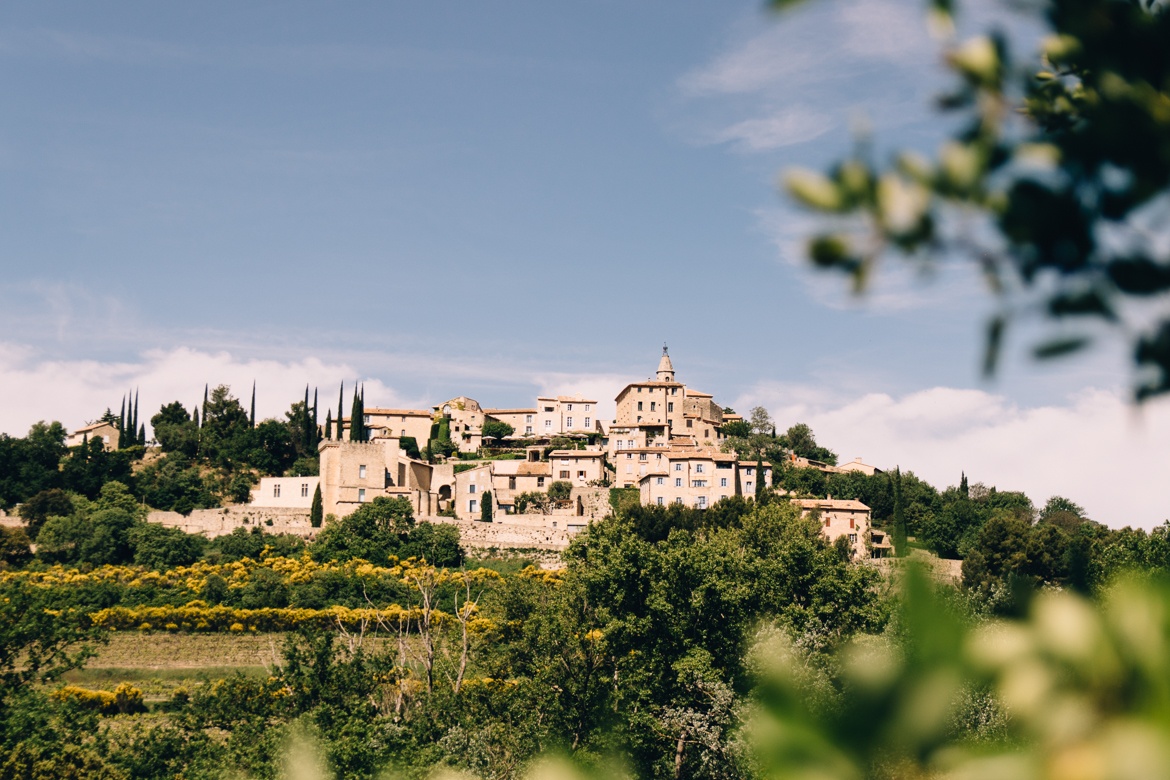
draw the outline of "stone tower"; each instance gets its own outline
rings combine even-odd
[[[657,381],[664,382],[675,382],[675,373],[668,352],[668,347],[664,344],[663,351],[657,371]]]

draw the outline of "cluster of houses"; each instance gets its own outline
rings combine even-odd
[[[771,485],[772,463],[742,460],[721,450],[724,424],[743,419],[719,406],[709,394],[693,390],[678,381],[665,346],[653,379],[628,384],[617,396],[614,420],[599,420],[597,400],[578,396],[538,397],[532,408],[508,409],[483,408],[475,399],[458,396],[428,410],[371,408],[364,410],[368,442],[324,438],[319,447],[320,477],[264,478],[252,494],[255,506],[308,509],[319,485],[324,512],[341,517],[379,496],[407,498],[418,517],[454,514],[459,520],[476,521],[484,518],[484,501],[491,501],[493,522],[536,523],[550,529],[577,530],[610,512],[610,488],[637,488],[642,504],[678,504],[702,509],[734,495],[753,496],[758,482]],[[856,500],[799,499],[802,509],[819,517],[830,540],[845,536],[859,557],[882,556],[889,545],[881,533],[870,529],[870,509]],[[484,444],[484,423],[499,421],[512,427],[510,459],[452,459],[436,464],[410,455],[402,441],[412,439],[421,446],[430,439],[433,423],[444,418],[458,453],[478,454]],[[858,459],[843,466],[798,462],[835,471],[878,471]],[[556,500],[533,500],[546,497],[557,482]]]

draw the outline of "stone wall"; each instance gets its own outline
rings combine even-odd
[[[462,545],[466,548],[530,549],[560,551],[566,549],[579,528],[568,528],[563,520],[549,516],[509,516],[508,522],[501,521],[488,523],[462,520],[441,516],[418,517],[418,521],[455,525],[460,531]]]
[[[249,505],[236,505],[223,508],[195,510],[185,516],[175,512],[155,511],[149,513],[146,520],[166,526],[179,528],[188,533],[201,533],[210,538],[228,534],[241,527],[249,530],[259,526],[267,533],[277,534],[284,533],[294,534],[311,540],[319,530],[311,527],[308,509],[257,507]]]

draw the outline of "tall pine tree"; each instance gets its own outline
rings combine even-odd
[[[312,420],[310,450],[315,452],[320,442],[321,436],[318,417],[318,389],[314,387],[312,414]]]
[[[342,380],[339,391],[338,416],[336,423],[336,439],[340,442],[343,438],[343,434],[344,430],[343,425],[344,388],[344,380]]]
[[[124,395],[122,400],[121,409],[119,416],[118,428],[119,438],[118,448],[120,449],[126,446],[127,431],[126,408],[126,396]]]
[[[323,517],[323,505],[320,484],[318,483],[313,496],[311,507],[310,517],[311,527],[318,528],[322,525]]]
[[[354,442],[358,442],[362,441],[361,429],[362,425],[362,418],[360,408],[360,401],[357,388],[355,387],[354,394],[351,406],[350,425],[350,441]]]
[[[325,429],[325,436],[329,439],[333,439],[332,421],[331,410],[327,410],[324,429]]]
[[[757,458],[754,499],[758,504],[763,498],[766,487],[765,480],[765,474],[762,457]]]
[[[254,380],[252,391],[249,422],[251,427],[254,429],[256,425],[256,381]]]
[[[135,438],[135,442],[138,443],[138,433],[139,429],[142,425],[139,416],[139,405],[138,400],[139,392],[137,388],[134,395],[133,414],[130,430],[131,435]]]
[[[894,503],[893,518],[892,541],[894,545],[896,557],[904,557],[907,553],[907,534],[905,514],[902,490],[902,481],[900,471],[900,467],[896,467],[895,471],[891,477],[894,489]]]
[[[969,490],[968,481],[966,477],[965,472],[961,472],[961,479],[959,487],[959,494],[965,498],[969,498]]]

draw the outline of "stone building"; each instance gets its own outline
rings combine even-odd
[[[450,420],[450,437],[461,453],[476,453],[482,445],[482,428],[485,418],[484,410],[476,400],[461,395],[433,407],[433,413],[437,416],[445,416]],[[420,445],[425,447],[425,439]]]
[[[709,394],[694,390],[677,381],[668,351],[665,346],[654,378],[628,384],[617,396],[615,418],[608,427],[608,452],[612,460],[616,458],[618,450],[662,446],[668,446],[672,438],[683,436],[693,438],[698,444],[716,446],[724,438],[720,430],[724,421],[722,409]]]
[[[320,477],[263,477],[257,486],[252,489],[250,505],[256,507],[310,509],[315,491],[320,483]]]
[[[792,503],[800,507],[803,516],[812,516],[821,523],[824,535],[832,542],[843,536],[847,538],[856,558],[871,558],[871,552],[866,548],[866,543],[870,536],[871,514],[870,507],[855,499],[835,499],[829,497],[823,498],[792,499]],[[873,557],[883,557],[884,553],[883,545],[888,548],[884,535],[879,533],[880,538],[874,548]]]
[[[104,449],[110,451],[118,449],[120,442],[120,434],[116,426],[108,422],[99,421],[82,427],[66,436],[65,443],[66,447],[74,447],[79,446],[88,441],[99,439],[103,442]]]
[[[739,473],[739,494],[750,497],[754,494],[756,481],[762,478],[769,485],[771,476],[771,464],[741,461],[733,454],[720,452],[712,447],[696,445],[692,440],[679,440],[668,448],[654,448],[623,452],[617,463],[619,477],[626,482],[631,474],[636,474],[642,504],[668,505],[674,503],[701,509],[709,507],[720,500],[736,495],[736,474]]]
[[[365,410],[364,421],[371,438],[390,438],[413,437],[421,450],[425,447],[430,435],[430,431],[434,416],[433,412],[425,410],[407,409],[370,408]]]

